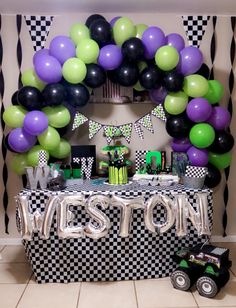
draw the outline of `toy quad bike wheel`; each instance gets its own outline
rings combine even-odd
[[[171,275],[170,277],[173,287],[179,290],[187,291],[192,285],[193,283],[193,279],[190,271],[188,270],[190,269],[178,267]]]
[[[206,275],[202,276],[197,280],[196,287],[200,295],[208,298],[212,298],[218,293],[219,289],[216,276],[205,274]]]

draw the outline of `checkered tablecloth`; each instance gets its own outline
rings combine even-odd
[[[182,247],[186,247],[205,242],[206,237],[199,237],[196,231],[189,221],[187,236],[182,238],[177,237],[174,227],[164,234],[153,234],[147,230],[144,224],[143,213],[141,209],[133,211],[131,232],[128,238],[119,237],[120,210],[114,207],[110,207],[104,211],[111,221],[111,228],[108,235],[98,240],[94,240],[88,237],[75,239],[59,239],[57,235],[55,216],[49,240],[42,240],[37,233],[33,234],[33,241],[23,241],[27,256],[30,262],[36,279],[38,283],[53,282],[100,281],[125,280],[133,280],[168,276],[175,266],[172,260],[173,254]],[[87,196],[97,193],[107,194],[105,195],[115,194],[120,196],[133,198],[141,195],[146,199],[160,191],[172,198],[179,192],[186,192],[190,203],[195,207],[196,202],[195,193],[200,191],[204,191],[208,192],[208,201],[209,203],[208,212],[211,229],[212,225],[213,208],[212,205],[212,191],[207,189],[203,190],[185,189],[182,185],[178,185],[169,187],[156,187],[142,186],[133,183],[123,186],[112,186],[104,184],[98,185],[94,185],[88,181],[80,185],[73,185],[60,192],[50,192],[46,190],[34,190],[30,191],[30,210],[34,211],[39,208],[43,213],[45,206],[45,201],[48,197],[48,194],[73,194],[77,192],[82,192]],[[85,212],[84,207],[77,210],[76,220],[84,225],[88,222],[89,218]],[[154,217],[158,220],[165,216],[165,211],[163,207],[156,207]],[[23,190],[21,194],[29,193],[29,190]]]

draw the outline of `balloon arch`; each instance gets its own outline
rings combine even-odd
[[[174,151],[186,152],[192,165],[199,166],[208,166],[209,172],[208,179],[210,188],[216,186],[221,179],[219,170],[229,166],[231,159],[230,151],[234,144],[234,140],[228,129],[230,122],[230,114],[226,109],[218,105],[224,93],[222,84],[216,80],[209,80],[209,69],[203,62],[203,55],[198,48],[191,46],[186,47],[182,36],[176,33],[166,35],[159,27],[142,24],[134,25],[130,19],[125,17],[115,17],[109,22],[101,15],[95,14],[88,17],[85,24],[77,23],[71,27],[69,36],[57,36],[50,41],[49,49],[43,49],[35,53],[33,59],[34,68],[26,70],[22,75],[23,87],[12,95],[12,105],[6,109],[3,115],[3,119],[7,125],[13,129],[6,138],[6,145],[9,150],[16,153],[12,162],[13,170],[18,174],[23,174],[25,166],[36,166],[38,162],[38,154],[41,149],[46,150],[48,159],[51,156],[58,159],[65,159],[70,153],[70,143],[61,137],[71,119],[68,107],[77,109],[85,105],[89,100],[91,88],[96,88],[102,86],[108,78],[113,82],[126,87],[132,87],[137,91],[148,91],[151,100],[158,104],[163,104],[167,116],[166,129],[168,134],[173,137],[172,146]]]

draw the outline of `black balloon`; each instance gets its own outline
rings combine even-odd
[[[63,85],[59,83],[51,83],[53,84],[48,84],[44,89],[42,93],[44,101],[44,105],[49,106],[54,106],[62,104],[65,101],[66,97],[66,91]]]
[[[59,133],[60,137],[63,137],[69,130],[70,124],[66,126],[61,128],[57,128],[57,132]]]
[[[92,22],[89,28],[90,30],[90,35],[93,40],[97,42],[97,44],[101,47],[105,45],[110,43],[112,39],[112,29],[110,23],[109,23],[105,20],[101,19],[95,20],[97,21]]]
[[[147,67],[141,71],[139,79],[140,83],[144,88],[148,90],[155,89],[159,87],[160,87],[161,82],[162,78],[162,74],[155,65],[152,65]]]
[[[36,88],[34,87],[28,86],[24,86],[26,87],[22,87],[18,92],[17,97],[18,103],[30,111],[34,110],[38,110],[42,108],[43,106],[43,101],[41,92]]]
[[[115,73],[117,77],[117,82],[121,85],[127,87],[133,86],[137,83],[139,76],[139,70],[137,64],[129,62],[123,62],[120,67],[115,70],[116,71]]]
[[[205,179],[205,183],[204,183],[207,187],[212,188],[216,187],[220,182],[221,180],[221,174],[219,170],[213,165],[209,163],[207,166],[208,170],[208,172]]]
[[[145,50],[142,41],[138,38],[131,38],[129,39],[123,43],[122,48],[122,53],[124,58],[130,61],[138,61],[143,59]]]
[[[200,75],[206,78],[207,79],[209,79],[210,75],[210,70],[208,66],[204,63],[203,63],[199,70],[196,72],[194,73]]]
[[[85,25],[89,28],[91,24],[95,21],[100,19],[105,20],[105,17],[101,16],[103,15],[96,14],[92,14],[94,15],[90,15],[87,19],[85,23]]]
[[[12,105],[18,105],[18,99],[17,98],[18,94],[18,90],[14,92],[11,98]]]
[[[163,74],[163,78],[162,83],[164,87],[165,87],[167,91],[173,92],[177,92],[181,90],[182,90],[184,80],[184,76],[180,73],[174,70],[172,71],[170,71]]]
[[[174,138],[178,138],[187,137],[189,134],[190,128],[191,130],[192,123],[187,117],[186,115],[180,115],[176,116],[172,116],[168,118],[167,117],[166,126],[166,130],[169,135]]]
[[[71,84],[66,87],[67,94],[67,103],[74,107],[81,107],[87,104],[88,101],[90,96],[89,93],[88,89],[82,84]]]
[[[114,83],[118,83],[116,72],[116,70],[110,70],[106,72],[107,74],[108,79],[112,82]]]
[[[209,148],[210,151],[220,154],[226,153],[230,151],[233,148],[234,144],[234,140],[233,136],[229,133],[225,131],[216,131],[215,133],[215,137],[214,141]]]
[[[89,64],[85,66],[87,67],[87,69],[86,78],[85,76],[84,82],[88,87],[95,88],[99,87],[105,83],[106,81],[106,73],[104,69],[100,66],[96,64]]]

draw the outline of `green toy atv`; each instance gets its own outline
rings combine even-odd
[[[229,269],[232,263],[229,259],[229,249],[223,248],[218,247],[210,245],[198,245],[193,248],[189,249],[182,249],[175,254],[174,259],[178,264],[177,268],[170,276],[173,287],[180,290],[187,291],[196,281],[196,287],[200,295],[210,298],[214,297],[219,291],[228,281],[230,276]]]

